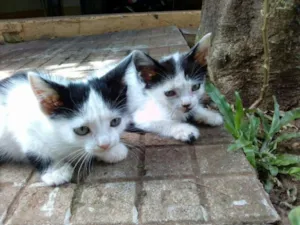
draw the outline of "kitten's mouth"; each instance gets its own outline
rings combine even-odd
[[[184,108],[181,110],[185,113],[187,113],[191,111],[192,107],[188,108]]]

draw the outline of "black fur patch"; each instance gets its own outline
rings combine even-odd
[[[201,82],[203,81],[206,75],[207,71],[207,66],[202,66],[195,60],[194,59],[195,50],[192,49],[191,52],[185,55],[181,56],[181,60],[180,58],[181,63],[181,67],[184,71],[184,73],[187,78]]]
[[[160,84],[169,79],[172,79],[176,74],[176,64],[179,63],[179,67],[183,69],[186,78],[192,79],[201,82],[203,81],[206,75],[207,71],[207,66],[201,66],[194,58],[196,48],[194,48],[188,53],[180,56],[179,62],[177,62],[172,58],[168,58],[167,60],[163,60],[159,62],[149,56],[149,55],[145,54],[148,59],[148,66],[145,62],[145,57],[141,61],[141,65],[139,65],[139,60],[136,60],[136,68],[138,72],[143,71],[143,68],[147,68],[148,70],[153,71],[155,75],[148,79],[149,80],[143,79],[146,84],[146,89],[150,89]]]
[[[84,83],[73,83],[71,82],[67,87],[49,80],[44,80],[47,84],[57,92],[61,101],[63,102],[63,106],[55,108],[50,116],[53,119],[60,117],[69,118],[74,116],[79,112],[83,105],[87,100],[89,96],[90,90],[88,84]]]
[[[42,159],[42,158],[38,156],[33,153],[30,153],[30,152],[26,154],[26,156],[30,163],[31,164],[40,172],[42,172],[46,170],[52,163],[52,160],[50,159]]]
[[[25,72],[18,72],[13,75],[13,76],[6,78],[2,80],[0,80],[0,95],[4,95],[3,96],[7,95],[8,90],[8,86],[11,84],[17,83],[19,81],[27,80],[27,76]]]
[[[117,109],[123,113],[127,111],[127,86],[124,80],[125,74],[128,67],[131,62],[131,56],[128,56],[123,60],[113,69],[107,73],[107,74],[100,78],[95,78],[91,80],[90,81],[91,87],[95,90],[100,93],[104,100],[108,105],[111,109]]]
[[[146,83],[146,89],[150,89],[160,84],[166,80],[171,78],[175,76],[176,74],[176,64],[173,58],[170,58],[166,60],[159,62],[154,59],[147,54],[145,54],[147,58],[148,56],[149,61],[149,65],[144,64],[145,62],[144,60],[142,65],[138,65],[138,61],[137,59],[137,64],[135,65],[138,72],[142,72],[144,68],[146,68],[153,72],[154,76],[150,78],[152,79],[147,81],[144,77],[143,81]]]

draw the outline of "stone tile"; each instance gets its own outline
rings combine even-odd
[[[145,136],[145,146],[157,146],[174,145],[186,145],[186,144],[180,141],[175,140],[175,139],[164,137],[159,136],[159,135],[148,133],[146,133]]]
[[[229,143],[233,140],[231,136],[228,133],[222,126],[216,127],[212,127],[205,125],[199,125],[200,133],[200,138],[196,141],[195,145],[201,145],[220,144]]]
[[[0,208],[0,224],[3,224],[3,222],[7,214],[8,209],[13,201],[18,192],[19,192],[20,188],[21,187],[13,187],[9,186],[1,187],[0,185],[0,197],[1,201]]]
[[[279,219],[277,212],[275,210],[267,198],[267,195],[264,191],[262,186],[255,176],[238,176],[234,177],[226,177],[204,178],[204,182],[206,195],[210,208],[212,220],[216,222],[223,221],[221,222],[231,224],[236,223],[256,222],[265,223],[273,222]]]
[[[150,181],[144,182],[143,191],[143,195],[141,213],[141,217],[142,223],[146,223],[151,222],[155,223],[169,221],[177,222],[182,221],[193,221],[202,222],[206,221],[208,216],[205,208],[201,205],[201,201],[199,198],[196,185],[195,185],[193,180],[163,180],[159,181]]]
[[[51,187],[38,187],[26,188],[22,194],[20,198],[17,206],[12,217],[8,220],[7,224],[18,225],[35,225],[42,224],[44,225],[49,224],[63,224],[67,222],[69,218],[70,212],[71,203],[74,191],[75,185],[67,185],[69,186]]]
[[[192,175],[193,173],[191,164],[191,160],[190,153],[192,147],[186,146],[168,146],[166,147],[156,147],[146,149],[145,158],[145,169],[146,173],[145,176],[154,177],[159,176],[178,175],[176,176],[185,175]]]
[[[110,164],[102,162],[95,162],[88,177],[87,176],[86,182],[93,182],[98,181],[102,179],[108,179],[123,178],[130,179],[138,177],[138,172],[140,167],[139,156],[137,150],[134,152],[129,152],[129,153],[128,157],[124,160],[115,164]]]
[[[230,152],[227,150],[228,144],[222,145],[214,145],[196,146],[196,152],[197,160],[199,164],[200,168],[200,173],[205,174],[222,174],[241,173],[245,172],[247,173],[251,173],[255,174],[254,170],[248,162],[244,154],[240,151]]]
[[[126,145],[126,143],[130,145],[139,146],[141,145],[141,135],[136,133],[125,132],[125,134],[124,132],[121,138],[122,140]]]
[[[191,49],[185,44],[183,45],[171,46],[170,48],[170,52],[173,53],[178,52],[182,53],[187,52]]]
[[[77,196],[75,202],[72,219],[72,225],[83,224],[89,224],[93,223],[110,224],[133,223],[137,223],[137,210],[135,206],[135,183],[105,183],[107,184],[102,184],[86,185],[82,186],[82,193]]]
[[[31,166],[20,164],[4,164],[0,165],[0,172],[1,170],[0,177],[0,183],[13,183],[15,187],[16,186],[21,186],[25,184],[29,177],[32,173],[33,169]]]
[[[169,41],[168,39],[172,38],[167,36],[168,35],[164,35],[162,36],[155,36],[150,38],[150,46],[153,48],[154,47],[167,46],[167,44]]]
[[[158,48],[153,48],[149,49],[149,52],[150,56],[159,58],[163,56],[169,55],[170,53],[170,48],[168,47],[160,47]]]
[[[171,46],[173,45],[177,46],[175,45],[187,45],[186,41],[185,40],[182,35],[173,35],[169,37],[167,41],[167,45]]]

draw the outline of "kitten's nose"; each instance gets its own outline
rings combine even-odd
[[[100,145],[99,147],[104,150],[105,150],[109,149],[110,145],[108,144],[103,144],[105,145]]]
[[[191,105],[189,104],[183,104],[182,107],[188,109],[189,109]]]

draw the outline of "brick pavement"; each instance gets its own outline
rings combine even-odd
[[[204,126],[200,128],[202,136],[193,146],[169,139],[165,139],[152,134],[143,135],[126,133],[122,139],[131,146],[130,155],[126,160],[117,164],[94,163],[91,173],[78,183],[74,182],[60,187],[46,187],[40,182],[36,173],[31,167],[24,165],[12,165],[6,164],[0,165],[0,224],[25,225],[60,224],[79,225],[90,224],[101,225],[120,224],[131,225],[135,224],[154,225],[186,225],[255,224],[268,224],[279,219],[255,173],[241,152],[227,152],[226,147],[230,139],[222,128],[212,128]],[[176,27],[166,27],[152,30],[130,31],[101,35],[60,39],[34,41],[20,44],[0,46],[0,75],[4,77],[19,69],[37,68],[46,69],[67,76],[84,76],[89,72],[101,68],[105,69],[128,53],[132,49],[142,49],[157,58],[175,51],[184,51],[188,50],[187,44]]]

